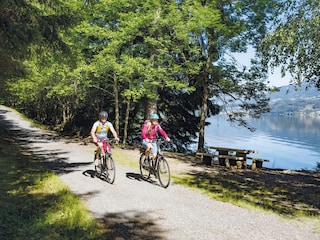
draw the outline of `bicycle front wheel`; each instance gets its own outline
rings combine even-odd
[[[169,186],[171,177],[169,166],[169,165],[166,159],[162,156],[161,155],[158,159],[157,168],[157,172],[160,184],[162,187],[166,188]]]
[[[103,155],[100,154],[99,156],[98,163],[95,163],[95,170],[96,174],[99,178],[101,177],[103,173],[103,167],[104,169],[103,164],[104,158],[103,160]]]
[[[149,179],[150,175],[149,165],[149,161],[147,161],[148,163],[148,165],[144,164],[146,163],[145,160],[145,154],[141,154],[140,157],[139,164],[141,177],[145,180]]]
[[[108,182],[111,184],[113,184],[115,180],[116,171],[115,166],[114,160],[111,154],[107,154],[109,155],[106,155],[106,164],[105,168],[106,180]]]

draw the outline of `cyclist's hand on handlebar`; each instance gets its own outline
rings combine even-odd
[[[168,136],[166,139],[167,142],[170,142],[170,138]]]
[[[120,140],[117,136],[115,139],[116,143],[119,143]]]

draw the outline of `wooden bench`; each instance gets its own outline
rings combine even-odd
[[[231,169],[241,169],[242,167],[246,162],[245,158],[243,156],[227,155],[218,155],[219,164],[226,167],[226,168]]]
[[[213,159],[216,155],[215,154],[207,153],[196,152],[196,157],[200,158],[200,162],[207,165],[211,165],[212,157]]]
[[[269,162],[269,160],[265,159],[256,158],[252,157],[247,157],[247,159],[252,161],[251,169],[254,170],[258,170],[262,169],[263,163],[264,162]]]
[[[228,155],[224,155],[208,153],[202,153],[198,152],[197,151],[196,156],[200,158],[201,163],[208,165],[211,165],[212,159],[216,157],[219,159],[219,164],[222,165],[226,166],[228,168],[232,168],[233,164],[229,161],[235,161],[236,163],[240,162],[245,161],[245,158],[241,156]],[[237,166],[239,165],[238,163]]]

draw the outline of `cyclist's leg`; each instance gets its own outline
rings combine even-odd
[[[148,143],[146,149],[145,153],[146,159],[148,159],[150,155],[150,153],[152,149],[152,144],[150,143]]]
[[[156,142],[151,143],[152,145],[151,151],[152,155],[153,166],[155,166],[155,161],[157,156],[157,152],[158,150]]]
[[[148,160],[152,147],[152,144],[151,143],[146,141],[147,140],[143,140],[142,143],[142,145],[146,148],[145,151],[145,159]]]
[[[96,143],[94,144],[98,147],[97,148],[95,152],[95,156],[94,165],[97,166],[98,166],[99,162],[100,151],[101,151],[99,146],[98,143]]]
[[[100,152],[105,156],[106,152],[106,147],[107,143],[105,139],[100,139],[100,141],[98,143],[100,148]]]
[[[106,154],[107,166],[107,167],[110,171],[112,167],[110,155],[108,154]],[[109,143],[105,141],[105,146],[104,144],[103,149],[106,149],[106,153],[109,151],[111,151],[111,147]]]
[[[94,165],[95,163],[96,167],[99,163],[100,154],[105,155],[104,148],[103,148],[105,140],[104,142],[104,139],[99,138],[97,142],[98,143],[94,143],[98,146],[97,147],[95,159]]]

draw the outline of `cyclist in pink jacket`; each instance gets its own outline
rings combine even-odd
[[[145,156],[147,160],[151,151],[152,155],[152,158],[155,159],[157,155],[157,146],[156,141],[158,131],[169,143],[170,139],[167,135],[167,133],[163,130],[158,122],[159,116],[155,113],[151,113],[148,120],[145,121],[142,127],[142,145],[146,147],[146,149]]]

